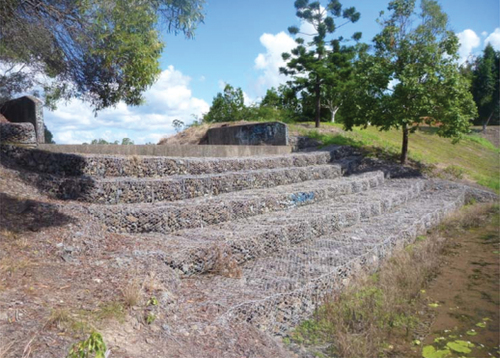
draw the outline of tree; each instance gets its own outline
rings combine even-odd
[[[285,53],[281,56],[287,63],[287,67],[280,68],[280,72],[293,77],[293,83],[298,91],[305,89],[314,96],[315,106],[315,119],[316,127],[320,127],[321,98],[324,87],[334,84],[337,79],[329,66],[331,59],[330,55],[334,52],[339,50],[342,37],[328,41],[327,36],[333,34],[337,28],[351,22],[356,23],[361,15],[352,7],[342,10],[342,6],[338,0],[330,0],[326,9],[321,7],[320,1],[309,2],[309,0],[298,0],[294,4],[299,18],[313,26],[315,33],[302,35],[312,36],[312,41],[305,45],[302,37],[295,38],[298,46],[289,53]],[[293,26],[288,29],[293,36],[299,34],[299,27]],[[337,27],[334,21],[340,18],[347,20]],[[353,39],[357,40],[361,39],[361,32],[353,34]]]
[[[500,93],[499,89],[500,79],[500,52],[496,52],[489,42],[483,51],[483,56],[478,57],[472,67],[472,93],[476,104],[478,108],[478,117],[476,123],[483,125],[483,131],[493,117],[499,118],[499,99]]]
[[[322,97],[322,107],[327,108],[330,112],[330,122],[334,124],[336,115],[341,106],[353,76],[353,61],[358,51],[366,51],[366,45],[350,46],[341,46],[339,40],[332,41],[333,50],[329,55],[327,64],[329,71],[326,75],[325,82],[323,86]]]
[[[374,39],[375,55],[362,54],[356,65],[356,82],[352,85],[341,109],[345,127],[349,129],[356,125],[366,126],[370,123],[385,131],[391,128],[402,129],[401,163],[406,163],[407,159],[409,134],[417,129],[420,124],[437,125],[437,135],[457,140],[469,130],[469,122],[476,114],[476,108],[465,77],[460,73],[457,62],[458,39],[453,32],[447,30],[448,19],[435,0],[422,0],[419,13],[415,13],[415,0],[394,0],[389,3],[390,17],[378,21],[384,26],[382,30]]]
[[[141,104],[142,94],[156,79],[160,72],[159,60],[163,47],[158,29],[162,27],[173,33],[183,32],[187,37],[192,37],[197,24],[203,20],[202,7],[204,0],[49,0],[3,0],[0,9],[2,24],[0,28],[0,61],[6,69],[0,77],[0,100],[4,100],[18,92],[25,92],[43,88],[46,105],[52,105],[60,98],[78,97],[91,103],[96,110],[115,105],[120,101],[133,105]]]
[[[121,142],[121,145],[134,145],[134,141],[129,138],[123,138]]]
[[[260,104],[261,107],[269,107],[273,108],[278,109],[282,108],[282,101],[283,99],[278,92],[273,86],[272,88],[267,90],[265,95]]]
[[[44,131],[45,143],[50,144],[56,144],[56,143],[53,139],[53,135],[49,129],[48,129],[46,125],[44,125]]]
[[[219,92],[213,100],[212,105],[209,110],[209,112],[204,115],[203,120],[206,122],[224,122],[242,120],[246,118],[246,108],[244,104],[244,98],[242,88],[234,88],[230,85],[226,83],[223,93]]]
[[[177,134],[178,133],[182,130],[182,129],[184,126],[184,122],[181,121],[177,119],[176,119],[174,120],[173,120],[172,124]]]

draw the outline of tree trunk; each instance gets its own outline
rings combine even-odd
[[[492,112],[489,117],[487,121],[485,122],[483,122],[483,133],[486,134],[486,130],[487,126],[489,123],[492,117],[494,112]]]
[[[403,126],[403,138],[402,145],[401,160],[401,164],[406,164],[407,158],[408,148],[409,130],[407,125],[405,123]]]
[[[335,118],[336,114],[340,107],[334,107],[332,106],[330,110],[331,110],[331,123],[335,123]]]
[[[318,128],[320,127],[320,121],[321,101],[321,88],[319,82],[319,80],[317,84],[316,83],[315,92],[316,97],[315,99],[316,103],[315,104],[316,109],[315,118],[315,127]]]

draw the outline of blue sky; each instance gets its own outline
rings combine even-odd
[[[255,0],[251,1],[233,0],[209,0],[205,6],[206,20],[197,29],[195,39],[187,40],[182,35],[164,34],[166,47],[161,60],[162,73],[157,83],[145,93],[146,103],[139,107],[130,107],[120,103],[116,108],[104,110],[95,117],[89,106],[76,100],[60,104],[55,112],[45,111],[46,124],[52,132],[57,143],[80,143],[97,138],[104,138],[111,141],[127,137],[131,138],[138,144],[149,142],[155,143],[161,138],[175,133],[171,123],[175,118],[187,123],[208,110],[213,98],[227,83],[243,89],[247,104],[258,100],[267,89],[287,80],[276,70],[283,65],[280,54],[292,48],[294,40],[287,34],[287,28],[292,25],[301,25],[295,15],[294,0]],[[487,41],[500,51],[500,12],[498,0],[441,0],[440,4],[449,17],[450,27],[459,37],[461,44],[460,56],[464,60],[470,53],[479,54]],[[362,41],[369,43],[380,28],[376,21],[380,10],[386,10],[389,0],[363,0],[359,1],[341,1],[345,7],[356,6],[362,17],[357,23],[344,26],[339,34],[349,37],[358,30],[363,33]]]

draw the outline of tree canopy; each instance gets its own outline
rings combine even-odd
[[[498,122],[499,114],[500,82],[500,52],[494,50],[491,44],[488,43],[483,52],[483,55],[477,58],[472,65],[472,85],[471,90],[478,109],[478,117],[475,123],[486,125],[494,118]]]
[[[401,162],[405,163],[407,158],[409,133],[415,130],[420,124],[436,125],[438,135],[458,139],[469,130],[470,120],[476,116],[476,108],[471,95],[467,79],[460,73],[457,62],[458,39],[448,28],[448,18],[435,0],[421,0],[420,12],[415,12],[415,0],[394,0],[389,3],[390,16],[379,20],[383,30],[374,38],[375,54],[364,54],[356,64],[356,79],[341,109],[345,126],[349,129],[356,125],[375,125],[381,129],[400,128],[403,134]]]
[[[202,6],[205,0],[4,0],[0,9],[2,24],[0,28],[0,62],[4,70],[0,77],[0,103],[16,93],[43,89],[47,105],[54,104],[58,99],[76,97],[90,102],[96,110],[112,106],[121,101],[133,105],[141,104],[142,94],[156,79],[160,71],[158,60],[164,46],[160,38],[160,30],[176,33],[182,32],[189,38],[193,36],[195,28],[203,19]]]
[[[353,7],[342,9],[341,3],[337,0],[330,0],[324,9],[319,1],[298,0],[294,4],[299,18],[313,26],[315,33],[302,35],[313,37],[311,41],[306,43],[302,37],[297,37],[296,42],[298,46],[289,53],[285,53],[281,56],[287,63],[286,67],[280,68],[280,72],[293,77],[292,85],[299,91],[305,90],[314,97],[316,127],[320,126],[322,94],[328,107],[334,109],[340,105],[341,99],[339,94],[343,92],[339,88],[346,74],[341,68],[350,63],[341,58],[349,53],[345,45],[340,44],[345,40],[341,37],[327,39],[330,35],[334,33],[336,29],[350,22],[355,23],[360,19],[360,13]],[[300,28],[291,25],[288,30],[293,35],[300,34]],[[358,41],[361,37],[361,33],[357,32],[351,37]],[[343,23],[337,26],[335,20],[344,19]],[[329,92],[325,93],[327,87]]]
[[[233,88],[230,84],[226,84],[222,94],[220,91],[213,100],[212,106],[210,107],[209,112],[204,115],[203,120],[206,122],[226,122],[243,120],[246,115],[246,108],[244,104],[244,98],[242,88]]]

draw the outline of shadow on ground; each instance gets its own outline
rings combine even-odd
[[[17,233],[32,231],[38,231],[44,228],[49,227],[62,226],[77,221],[73,218],[60,212],[58,206],[53,204],[32,200],[21,200],[4,193],[0,193],[0,203],[1,207],[0,214],[0,228]]]

